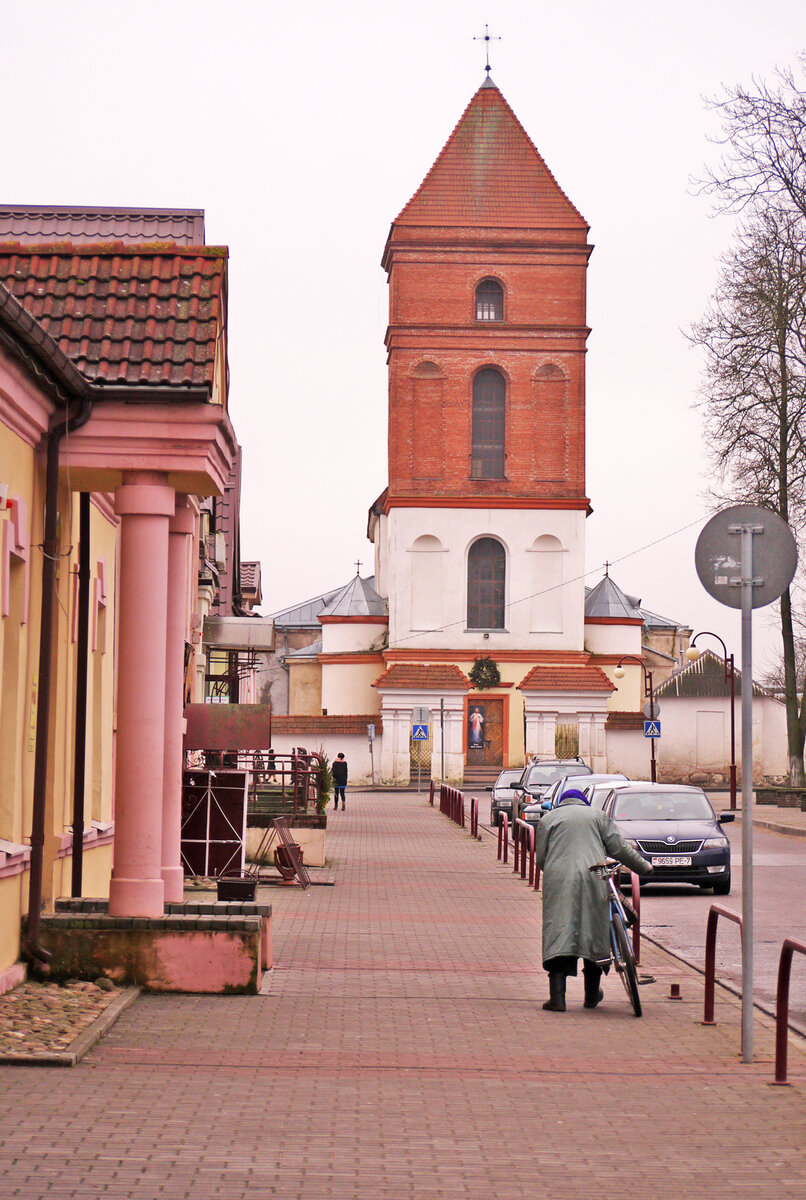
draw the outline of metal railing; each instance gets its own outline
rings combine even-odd
[[[636,965],[640,965],[640,944],[641,910],[640,878],[634,871],[630,870],[631,898],[631,905],[636,919],[631,929],[634,956]],[[625,872],[628,868],[622,868]]]
[[[499,861],[508,862],[509,838],[509,820],[506,814],[502,813],[499,815],[498,834],[498,851],[497,856]]]
[[[530,886],[534,885],[535,879],[535,826],[517,817],[514,823],[514,836],[515,846],[513,871],[517,872],[520,868],[520,875],[521,879],[526,879],[526,866],[527,844],[529,857],[529,870],[528,879]]]
[[[479,822],[479,802],[477,798],[471,796],[470,801],[470,832],[472,837],[478,838]]]
[[[714,1017],[715,995],[715,978],[716,970],[715,963],[717,923],[720,916],[738,925],[742,937],[743,931],[742,916],[720,905],[712,905],[709,910],[706,933],[705,958],[705,980],[703,1025],[711,1026],[716,1024]]]
[[[442,784],[440,788],[440,811],[457,824],[464,828],[466,824],[466,818],[463,793],[454,787]]]
[[[776,1039],[774,1084],[780,1085],[787,1084],[788,1033],[789,993],[792,959],[795,953],[806,955],[806,943],[792,938],[788,938],[783,941],[779,962],[776,1007]]]

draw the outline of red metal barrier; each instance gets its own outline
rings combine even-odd
[[[709,910],[706,934],[705,959],[705,988],[703,1025],[715,1025],[714,1014],[715,992],[715,957],[717,924],[719,916],[723,916],[739,926],[741,935],[743,932],[742,919],[740,915],[720,905],[712,905]]]
[[[507,815],[503,813],[499,814],[498,837],[498,859],[506,863],[508,862],[509,837],[509,824]]]
[[[534,879],[535,859],[535,830],[533,825],[518,818],[514,821],[515,828],[514,832],[516,847],[514,871],[520,867],[520,878],[526,879],[526,859],[527,839],[529,847],[529,883],[532,884]]]
[[[787,1084],[787,1075],[789,990],[792,959],[795,952],[806,955],[806,942],[788,938],[783,941],[779,962],[776,1009],[776,1043],[774,1084],[779,1085]]]

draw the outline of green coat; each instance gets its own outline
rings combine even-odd
[[[651,867],[647,860],[625,842],[613,821],[600,810],[591,808],[582,800],[570,798],[543,816],[536,829],[536,859],[542,871],[543,913],[542,954],[543,963],[558,956],[572,956],[603,962],[610,959],[608,892],[606,882],[590,872],[589,867],[604,860],[606,856],[616,859],[639,874],[650,874]]]

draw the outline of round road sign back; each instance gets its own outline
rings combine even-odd
[[[793,578],[797,564],[797,547],[791,529],[779,515],[763,507],[751,505],[738,505],[723,510],[710,519],[700,533],[695,550],[695,565],[700,581],[707,592],[722,604],[741,609],[741,531],[747,528],[752,529],[752,608],[764,607],[780,597]]]

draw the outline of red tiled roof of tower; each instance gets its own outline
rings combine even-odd
[[[0,280],[32,317],[36,319],[88,380],[112,385],[181,386],[213,385],[217,338],[225,320],[227,252],[226,247],[179,247],[173,244],[129,245],[120,242],[72,247],[0,243]]]
[[[537,665],[530,670],[518,686],[521,690],[538,691],[615,691],[615,687],[600,668],[592,665],[577,667],[570,667],[546,665]]]
[[[399,663],[391,665],[371,686],[380,688],[469,690],[470,684],[467,678],[455,664],[432,664]]]
[[[497,87],[488,80],[476,92],[421,186],[393,223],[392,235],[396,226],[409,225],[541,228],[546,227],[572,227],[587,235],[587,223],[559,186],[540,154]]]

